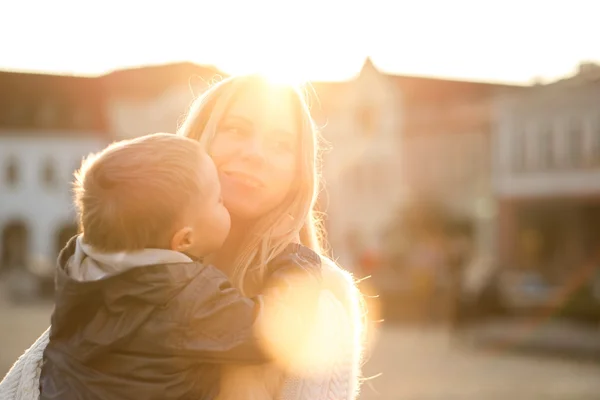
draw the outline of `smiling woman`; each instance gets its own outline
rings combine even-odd
[[[299,145],[298,130],[298,118],[289,102],[281,102],[281,96],[290,97],[290,93],[282,93],[282,89],[275,88],[271,90],[242,92],[232,104],[219,125],[211,149],[211,155],[220,173],[223,195],[227,207],[238,219],[253,220],[280,205],[290,191],[296,171],[297,161],[296,153]]]
[[[314,323],[304,345],[288,340],[298,335],[287,326],[266,325],[266,330],[276,362],[275,368],[249,367],[224,374],[228,398],[239,398],[240,393],[278,381],[283,375],[290,378],[281,388],[285,399],[325,399],[354,400],[357,394],[363,336],[360,297],[351,276],[323,255],[320,227],[314,211],[320,180],[318,135],[301,91],[291,86],[276,84],[260,75],[233,76],[215,85],[196,100],[178,134],[198,140],[214,160],[221,181],[223,200],[232,218],[232,229],[226,243],[209,261],[229,275],[235,285],[246,295],[255,295],[264,291],[264,278],[272,259],[290,244],[314,253],[322,262],[323,279]],[[302,293],[302,284],[289,286],[290,294],[301,304],[313,304]],[[275,325],[282,321],[273,319]]]

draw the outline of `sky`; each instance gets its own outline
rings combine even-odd
[[[574,72],[581,61],[600,61],[600,25],[597,17],[600,13],[600,0],[411,0],[254,0],[171,0],[154,3],[134,0],[7,0],[0,3],[0,69],[87,75],[101,74],[119,68],[187,60],[216,66],[228,73],[263,72],[282,79],[342,80],[350,78],[358,72],[368,56],[382,72],[514,83],[528,83],[535,79],[549,81]]]

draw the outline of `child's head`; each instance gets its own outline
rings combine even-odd
[[[110,252],[133,251],[149,248],[163,248],[184,252],[197,257],[203,256],[216,250],[222,245],[229,232],[230,217],[222,202],[220,185],[215,167],[211,159],[201,148],[198,142],[181,136],[163,133],[158,133],[112,144],[102,151],[87,158],[75,176],[74,190],[80,228],[85,242],[99,251]]]

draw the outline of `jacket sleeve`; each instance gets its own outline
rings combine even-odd
[[[261,363],[268,362],[280,355],[282,346],[299,347],[306,336],[314,318],[321,284],[320,257],[310,250],[300,245],[292,245],[273,260],[269,265],[264,295],[251,299],[242,296],[238,290],[234,288],[223,272],[211,266],[206,267],[196,283],[192,294],[194,306],[189,319],[189,327],[184,327],[183,351],[197,358],[199,362],[224,363]]]
[[[193,357],[200,363],[261,363],[268,362],[269,358],[265,352],[263,346],[256,333],[255,324],[258,315],[261,311],[261,302],[259,298],[252,299],[245,297],[236,289],[232,285],[228,278],[221,271],[209,265],[197,279],[188,297],[191,306],[186,308],[185,321],[179,326],[182,339],[178,347],[182,355]]]

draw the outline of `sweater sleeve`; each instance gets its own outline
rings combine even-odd
[[[280,400],[354,400],[358,397],[362,348],[362,332],[360,295],[349,274],[342,270],[329,260],[324,260],[323,275],[326,287],[319,296],[316,323],[308,345],[306,356],[300,368],[286,380]]]
[[[44,350],[49,342],[49,334],[50,328],[48,328],[36,341],[15,363],[0,383],[0,399],[5,400],[39,400],[40,394],[39,383]]]

